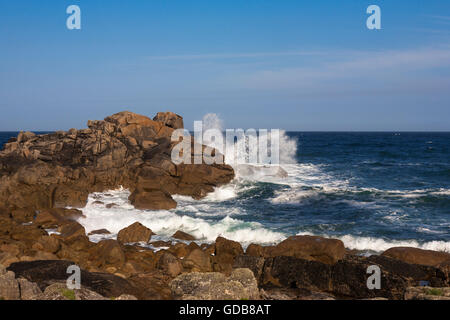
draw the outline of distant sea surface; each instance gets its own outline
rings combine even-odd
[[[113,233],[112,238],[121,229],[138,220],[159,235],[155,238],[166,239],[177,230],[184,230],[205,241],[212,241],[219,235],[247,244],[252,243],[270,244],[278,242],[291,235],[306,234],[340,238],[348,248],[371,252],[379,252],[393,246],[412,246],[426,249],[450,251],[450,133],[349,133],[287,132],[284,137],[287,142],[281,146],[295,160],[281,166],[289,173],[287,178],[267,175],[242,173],[236,168],[237,178],[231,184],[217,189],[205,199],[198,201],[186,197],[174,196],[179,205],[175,210],[151,212],[134,209],[127,201],[128,190],[121,189],[92,195],[84,211],[86,217],[79,220],[89,231],[105,228]],[[0,146],[4,143],[18,132],[0,132]],[[109,209],[94,202],[99,199],[105,203],[117,203],[116,207]]]

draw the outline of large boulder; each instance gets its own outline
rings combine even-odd
[[[208,255],[200,249],[193,249],[183,260],[183,265],[185,269],[189,269],[192,273],[194,271],[201,272],[211,272],[212,270],[211,259],[209,255]]]
[[[138,222],[135,223],[119,231],[117,238],[117,242],[118,241],[123,244],[128,243],[132,243],[143,242],[147,243],[151,240],[152,233],[151,229],[148,228]]]
[[[159,270],[153,270],[155,271],[144,273],[140,273],[133,276],[128,279],[137,289],[136,297],[143,300],[168,300],[173,299],[170,288],[169,287],[169,283],[173,278],[165,274]]]
[[[222,237],[218,237],[215,242],[215,251],[212,257],[213,269],[214,271],[223,272],[227,274],[231,272],[234,261],[237,256],[244,254],[244,250],[239,242],[233,241]]]
[[[317,261],[329,264],[333,264],[340,260],[345,256],[346,252],[343,242],[339,240],[313,236],[293,236],[283,241],[274,247],[267,247],[266,249],[268,256],[274,257],[281,256],[290,256],[307,260]]]
[[[13,264],[7,269],[14,272],[17,278],[23,278],[38,285],[41,290],[43,290],[54,283],[63,282],[65,283],[69,275],[67,272],[68,267],[75,264],[70,261],[56,260],[58,261],[42,261],[20,262]],[[81,268],[81,285],[88,289],[96,292],[105,297],[118,297],[123,294],[136,294],[136,287],[126,280],[113,274],[89,272]]]
[[[56,228],[66,223],[72,222],[79,218],[83,216],[83,213],[79,210],[75,209],[54,208],[48,209],[40,210],[37,214],[33,222],[36,225],[47,229]]]
[[[250,268],[253,272],[261,287],[295,288],[317,292],[328,292],[338,297],[345,298],[361,299],[381,297],[392,299],[403,299],[406,289],[411,286],[419,286],[422,282],[434,287],[444,287],[449,285],[449,279],[443,271],[434,267],[410,264],[384,256],[361,257],[349,255],[332,265],[317,261],[296,258],[291,256],[281,256],[270,258],[266,258],[250,256],[240,256],[235,259],[234,268]],[[370,290],[367,285],[367,281],[370,275],[366,272],[370,266],[379,266],[381,273],[381,290]]]
[[[172,237],[173,238],[180,240],[191,241],[193,241],[197,239],[193,236],[189,234],[179,230],[173,234]]]
[[[125,254],[119,242],[118,241],[109,239],[110,240],[102,240],[89,250],[90,258],[93,266],[106,268],[107,267],[112,267],[119,268],[123,266],[125,262]]]
[[[394,247],[389,249],[382,253],[382,255],[413,264],[425,265],[430,266],[437,266],[441,264],[446,262],[450,262],[450,254],[445,252],[441,252],[421,249],[409,247]]]
[[[20,299],[23,300],[36,300],[42,292],[38,285],[23,278],[18,278],[20,279],[17,279],[19,285],[20,293]]]
[[[15,280],[15,276],[14,272],[8,271],[3,267],[5,266],[0,265],[0,299],[3,300],[19,300],[20,298],[20,290],[19,285],[16,279]]]
[[[168,210],[176,208],[177,204],[173,199],[169,193],[163,190],[154,189],[152,190],[148,190],[136,189],[129,197],[130,202],[138,209],[147,210]]]
[[[60,237],[67,243],[72,243],[77,240],[85,241],[89,241],[84,227],[79,223],[75,221],[71,221],[71,222],[64,224],[57,229],[60,234]]]
[[[53,254],[57,252],[58,252],[61,247],[61,243],[59,239],[53,236],[43,236],[31,247],[36,250],[48,252]]]
[[[182,264],[175,256],[168,252],[164,252],[159,258],[156,267],[171,277],[175,277],[181,273],[183,272],[183,266]]]
[[[172,294],[176,299],[185,300],[255,300],[260,298],[257,282],[252,273],[249,269],[237,269],[228,277],[221,273],[198,273],[196,272],[183,274],[174,279],[170,284]]]

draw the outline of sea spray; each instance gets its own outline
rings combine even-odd
[[[128,203],[129,190],[113,190],[103,193],[95,193],[90,195],[87,206],[83,209],[84,216],[78,220],[86,229],[87,233],[99,229],[106,229],[115,235],[122,229],[136,222],[139,222],[151,229],[160,237],[168,241],[171,235],[178,230],[190,233],[202,242],[212,242],[219,236],[223,236],[227,238],[247,244],[254,243],[262,243],[269,244],[278,242],[285,238],[284,234],[277,232],[270,231],[257,222],[247,222],[228,216],[212,221],[208,221],[200,217],[195,217],[185,214],[178,214],[174,211],[168,211],[164,210],[156,211],[144,211],[136,209]],[[97,241],[102,238],[97,235],[90,238]],[[113,203],[117,205],[109,208],[105,206]],[[107,235],[106,238],[111,238],[111,235]]]

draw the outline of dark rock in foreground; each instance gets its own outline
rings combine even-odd
[[[70,275],[67,272],[67,268],[75,263],[68,261],[58,260],[56,261],[38,261],[14,263],[6,269],[13,272],[17,278],[21,277],[38,284],[39,288],[43,291],[49,286],[57,282],[65,282]],[[128,294],[132,295],[136,293],[136,289],[126,279],[107,273],[94,273],[81,270],[81,285],[105,297],[117,297],[123,294]]]
[[[248,268],[252,270],[260,285],[264,288],[295,288],[330,293],[339,298],[356,299],[383,297],[391,299],[403,299],[407,288],[413,286],[419,286],[423,281],[434,287],[445,287],[450,285],[450,278],[439,268],[421,265],[411,264],[384,256],[361,257],[357,256],[347,256],[333,264],[327,264],[317,261],[313,261],[287,256],[281,256],[268,258],[249,256],[240,256],[235,259],[234,268]],[[381,268],[381,288],[377,290],[370,290],[367,286],[367,280],[369,276],[367,272],[368,267],[375,265]]]

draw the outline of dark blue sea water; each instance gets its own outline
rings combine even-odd
[[[179,204],[177,209],[166,212],[138,212],[125,203],[127,194],[124,190],[105,197],[104,202],[115,202],[123,205],[115,211],[100,208],[90,202],[85,210],[87,218],[82,222],[88,231],[105,227],[114,233],[137,219],[161,235],[170,234],[178,228],[191,233],[202,239],[213,240],[218,234],[243,242],[273,243],[294,234],[310,234],[341,238],[348,248],[372,251],[381,251],[393,246],[404,245],[436,250],[450,250],[450,133],[342,133],[292,132],[287,134],[290,141],[296,141],[297,149],[294,155],[297,163],[282,166],[289,174],[288,178],[266,177],[239,177],[230,185],[220,188],[203,200],[197,201],[183,197],[175,197]],[[18,133],[0,133],[1,144]]]
[[[248,223],[259,222],[265,229],[285,235],[310,234],[341,238],[348,247],[361,250],[380,251],[399,245],[420,247],[429,249],[450,251],[450,133],[342,133],[292,132],[287,135],[297,141],[296,164],[283,166],[289,173],[287,181],[280,179],[265,182],[241,181],[235,189],[236,197],[213,204],[209,212],[217,211],[236,212],[229,217]],[[265,234],[258,240],[277,238],[273,235]],[[235,237],[240,240],[246,240],[246,234]],[[250,239],[255,237],[248,232]],[[238,224],[237,230],[243,226]]]

